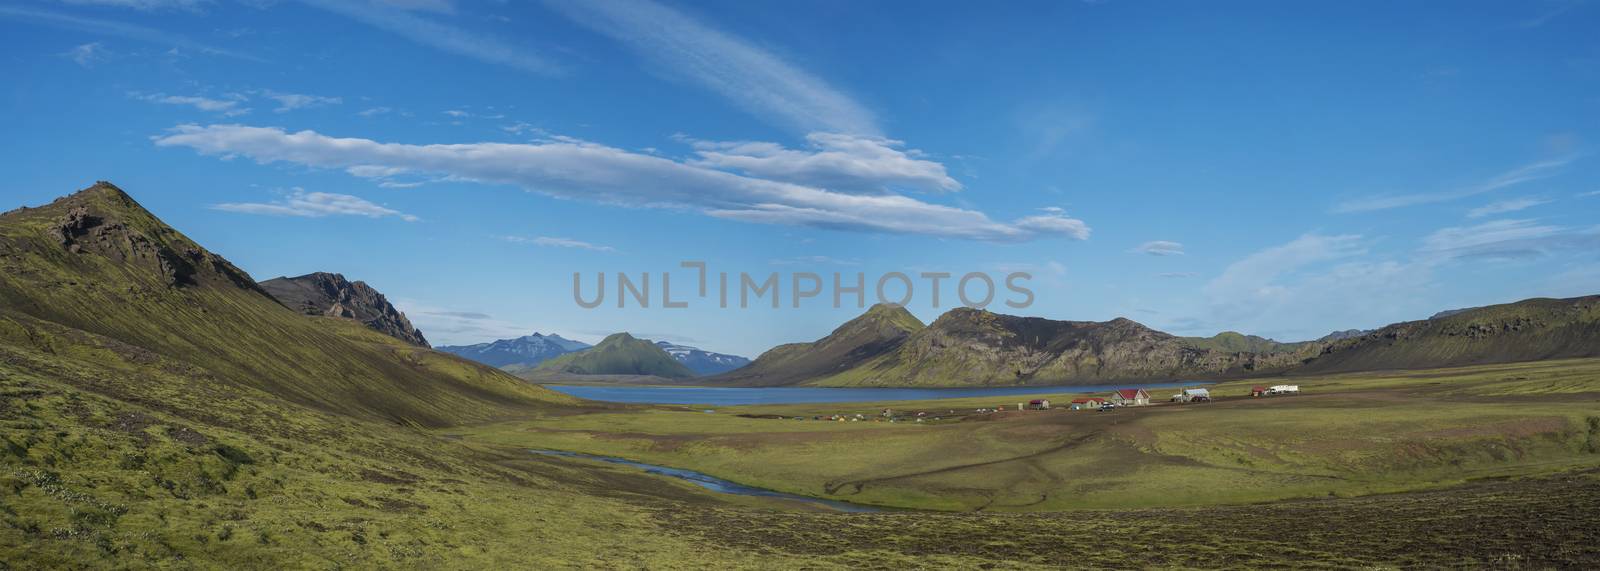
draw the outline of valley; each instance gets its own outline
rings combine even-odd
[[[1337,340],[1302,368],[1211,380],[1212,402],[1167,403],[1176,386],[1150,389],[1153,405],[1073,410],[1067,405],[1097,379],[1101,389],[1143,384],[1091,375],[1067,386],[1001,385],[1007,393],[911,400],[737,405],[629,404],[580,399],[530,383],[500,369],[427,348],[426,338],[373,288],[336,274],[312,274],[289,294],[257,284],[247,273],[168,226],[114,185],[101,183],[47,205],[0,214],[0,561],[15,568],[536,568],[1009,567],[1435,566],[1584,567],[1600,560],[1593,533],[1600,522],[1600,360],[1587,356],[1593,298],[1542,300],[1477,309]],[[784,387],[866,371],[909,371],[916,380],[943,371],[979,371],[988,360],[949,359],[937,368],[904,368],[904,356],[950,340],[1031,331],[1058,334],[1044,363],[1060,360],[1079,341],[1126,334],[1137,343],[1186,343],[1124,323],[1088,324],[965,312],[925,327],[892,307],[876,307],[819,342],[778,347],[747,367],[701,379],[713,391],[752,371],[750,386]],[[695,374],[659,344],[618,333],[591,349],[568,351],[539,366],[564,376],[619,366],[678,382]],[[1382,364],[1437,359],[1443,366],[1350,371],[1367,356]],[[1296,396],[1250,397],[1253,386],[1300,385]],[[692,471],[723,487],[753,492],[730,495],[685,479]],[[1107,536],[1138,538],[1128,549],[1104,549]],[[1035,345],[1001,341],[997,347],[1038,356]],[[1016,410],[1034,399],[1052,401],[1048,410]],[[1342,356],[1321,373],[1312,367],[1328,356]]]

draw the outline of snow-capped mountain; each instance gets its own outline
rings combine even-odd
[[[656,341],[655,344],[674,358],[685,365],[698,376],[705,376],[717,374],[733,370],[748,364],[751,360],[740,356],[710,352],[694,347],[670,343],[665,341]]]
[[[589,344],[563,338],[556,334],[545,335],[534,333],[522,337],[464,346],[440,346],[435,349],[495,367],[520,366],[531,367],[560,355],[589,348]]]

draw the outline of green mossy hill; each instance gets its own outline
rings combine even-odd
[[[248,274],[166,225],[115,186],[103,182],[42,207],[19,209],[0,215],[0,313],[14,334],[8,341],[38,348],[70,344],[35,334],[29,318],[108,338],[200,371],[215,383],[259,390],[290,401],[351,416],[430,426],[483,420],[533,408],[573,402],[565,396],[533,386],[497,370],[396,340],[348,320],[310,317],[288,309],[266,294]]]
[[[849,370],[895,350],[915,333],[924,329],[924,324],[902,306],[877,303],[862,315],[843,324],[825,337],[813,342],[781,345],[764,353],[745,367],[711,378],[714,383],[745,386],[776,386],[797,384]]]
[[[654,343],[636,338],[627,333],[617,333],[609,336],[593,347],[553,358],[537,366],[536,370],[584,375],[650,375],[667,378],[687,378],[695,376],[693,372]]]
[[[1182,342],[1191,347],[1223,352],[1268,354],[1294,351],[1302,347],[1305,343],[1284,343],[1253,335],[1248,335],[1231,331],[1226,331],[1210,337],[1181,337]]]
[[[1429,368],[1600,356],[1600,295],[1566,299],[1535,298],[1512,303],[1454,311],[1430,319],[1393,324],[1363,335],[1326,343],[1315,357],[1290,373],[1312,373]]]

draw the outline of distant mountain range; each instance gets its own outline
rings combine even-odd
[[[527,368],[534,367],[552,358],[565,354],[590,348],[588,343],[566,339],[556,334],[544,335],[537,332],[526,336],[464,346],[439,346],[437,350],[453,354],[491,366],[503,368]]]
[[[352,319],[382,333],[421,347],[429,347],[428,342],[403,314],[390,304],[384,296],[362,281],[350,282],[342,274],[318,272],[296,277],[280,277],[260,282],[259,286],[287,307],[305,314]]]
[[[672,343],[665,341],[655,341],[657,346],[690,369],[697,376],[705,376],[718,374],[740,368],[750,363],[750,359],[739,356],[706,351],[695,347]]]
[[[1469,309],[1424,320],[1395,324],[1374,331],[1344,330],[1313,341],[1286,343],[1229,332],[1206,338],[1172,336],[1124,318],[1104,322],[1064,321],[1006,315],[968,308],[953,309],[926,326],[902,308],[879,304],[816,342],[782,345],[760,355],[749,366],[707,379],[714,384],[744,386],[816,385],[833,386],[958,386],[1088,384],[1117,380],[1203,379],[1264,374],[1306,374],[1391,369],[1426,368],[1560,358],[1600,356],[1600,296],[1565,299],[1531,299],[1516,303]]]
[[[559,373],[585,375],[647,375],[677,379],[694,377],[694,371],[656,344],[649,341],[636,338],[627,333],[617,333],[609,336],[593,347],[552,358],[537,366],[532,373]]]

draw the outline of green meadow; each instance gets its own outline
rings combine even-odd
[[[1038,511],[1241,504],[1276,500],[1356,496],[1440,488],[1486,478],[1537,475],[1600,467],[1600,360],[1576,360],[1423,371],[1235,381],[1212,386],[1215,402],[1178,405],[1163,402],[1176,389],[1152,390],[1156,405],[1108,411],[1070,411],[1060,406],[1078,394],[931,401],[724,407],[707,414],[702,407],[624,407],[452,429],[447,433],[498,447],[553,449],[619,457],[694,470],[757,487],[894,508],[958,511]],[[1250,398],[1251,385],[1301,384],[1302,395]],[[924,413],[924,422],[883,422],[878,414],[884,409]],[[1058,404],[1050,411],[1013,411],[1016,402],[1043,397]],[[814,416],[859,415],[864,421],[817,421]],[[1003,404],[1007,411],[981,414],[973,411]]]

